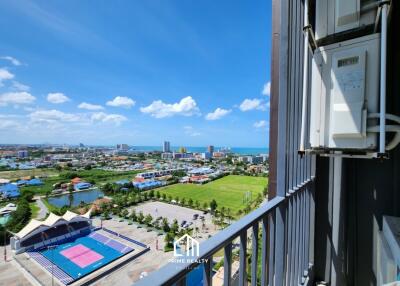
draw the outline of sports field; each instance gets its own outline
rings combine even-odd
[[[203,185],[189,184],[176,184],[159,189],[161,194],[165,193],[168,196],[172,196],[172,198],[179,197],[179,199],[185,198],[186,202],[191,198],[194,201],[198,200],[202,206],[204,202],[209,203],[213,199],[215,199],[218,205],[218,210],[222,207],[229,208],[234,212],[245,207],[246,203],[245,200],[251,199],[255,201],[257,194],[261,193],[267,184],[267,178],[263,177],[242,176],[236,175],[230,175]]]
[[[41,254],[75,280],[80,278],[106,265],[124,255],[134,250],[134,249],[103,235],[93,232],[88,236],[84,236],[69,242],[59,244],[53,249],[48,249],[41,252]]]

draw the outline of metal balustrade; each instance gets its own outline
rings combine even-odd
[[[203,285],[211,286],[212,280],[212,257],[219,249],[224,249],[224,285],[231,285],[232,268],[231,267],[233,258],[232,249],[235,240],[240,239],[238,257],[239,265],[239,285],[285,285],[307,285],[312,271],[312,254],[310,246],[310,238],[313,234],[310,227],[313,223],[312,208],[311,208],[313,197],[312,182],[310,181],[290,195],[283,197],[275,197],[241,219],[200,244],[199,256],[192,261],[184,255],[182,263],[172,262],[139,281],[135,285],[151,286],[160,285],[189,285],[186,280],[187,274],[200,264],[203,264]],[[279,226],[285,231],[278,232],[279,216],[278,212],[283,212],[284,223]],[[251,264],[247,273],[248,255],[251,259]],[[259,262],[261,267],[261,276],[257,275]],[[246,242],[251,240],[251,246]],[[260,263],[257,257],[261,257]],[[247,278],[251,273],[251,279]]]

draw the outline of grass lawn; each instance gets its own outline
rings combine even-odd
[[[167,196],[171,195],[174,200],[175,197],[184,198],[187,200],[191,198],[194,201],[198,200],[201,205],[205,202],[210,203],[211,199],[215,199],[218,205],[219,210],[221,207],[230,208],[234,214],[237,210],[242,209],[247,205],[244,201],[246,192],[251,193],[252,200],[256,199],[258,193],[262,193],[263,189],[267,186],[267,178],[263,177],[242,176],[236,175],[230,175],[203,185],[187,184],[176,184],[158,189],[162,195],[164,192]]]
[[[40,210],[41,209],[37,206],[36,202],[33,202],[29,203],[29,205],[31,210],[32,216],[30,217],[35,218],[36,218]]]

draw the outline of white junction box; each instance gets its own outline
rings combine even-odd
[[[367,127],[376,124],[377,120],[367,120],[368,114],[379,112],[379,62],[380,33],[359,38],[318,48],[313,55],[312,66],[311,101],[310,132],[310,144],[312,149],[357,150],[374,150],[377,145],[377,133],[366,133]]]

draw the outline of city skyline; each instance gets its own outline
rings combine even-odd
[[[73,3],[55,3],[14,1],[0,3],[2,23],[14,23],[12,30],[6,25],[1,25],[3,40],[0,44],[0,143],[35,144],[45,143],[64,144],[112,145],[121,142],[127,142],[131,145],[158,145],[161,140],[175,141],[177,145],[194,146],[208,145],[211,137],[215,146],[268,147],[268,142],[270,77],[269,64],[270,38],[264,36],[270,34],[270,1],[233,3],[226,1],[212,3],[213,9],[201,14],[211,3],[165,3],[129,2],[124,5],[116,4],[112,8],[100,2],[93,15],[91,5],[80,3],[78,13]],[[107,17],[114,21],[103,21]]]

